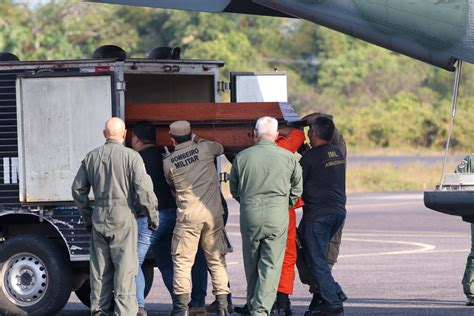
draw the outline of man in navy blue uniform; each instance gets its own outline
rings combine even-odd
[[[303,193],[302,197],[305,204],[303,207],[302,234],[306,252],[306,260],[314,280],[320,290],[323,303],[318,309],[312,308],[305,315],[336,315],[343,312],[343,302],[337,293],[341,291],[340,285],[335,282],[328,265],[327,259],[329,244],[331,239],[344,222],[346,215],[345,205],[346,201],[345,186],[345,161],[344,156],[340,150],[329,142],[335,130],[334,122],[326,117],[317,117],[307,133],[313,148],[305,153],[300,161],[303,171]]]

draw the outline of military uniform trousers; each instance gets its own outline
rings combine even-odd
[[[470,298],[474,298],[474,225],[472,222],[471,224],[471,251],[467,258],[466,267],[464,275],[462,281],[462,283],[465,295]]]
[[[247,302],[251,315],[269,315],[275,299],[282,269],[282,265],[285,251],[288,233],[288,208],[285,208],[288,203],[276,203],[266,199],[252,205],[241,205],[240,224],[242,243],[244,264],[247,282]]]
[[[106,315],[135,316],[138,311],[136,296],[136,284],[135,279],[138,267],[137,248],[137,223],[129,207],[125,206],[102,206],[95,208],[92,217],[92,231],[90,261],[91,295],[91,315]],[[113,299],[115,302],[114,309],[111,309]]]
[[[173,286],[173,290],[175,295],[187,294],[191,292],[191,279],[190,275],[197,251],[199,242],[204,253],[211,276],[214,295],[229,294],[228,279],[226,268],[225,256],[227,252],[227,244],[225,240],[223,216],[220,214],[216,216],[209,212],[207,215],[204,211],[199,220],[187,220],[186,215],[182,221],[177,221],[173,234],[172,246],[173,268],[174,275]]]

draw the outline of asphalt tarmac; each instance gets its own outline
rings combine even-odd
[[[461,282],[467,256],[470,246],[470,231],[469,224],[462,222],[460,218],[439,213],[426,209],[423,204],[422,192],[414,193],[375,193],[349,195],[347,207],[348,211],[339,260],[333,271],[335,278],[341,285],[349,298],[345,303],[345,315],[474,315],[474,307],[466,307]],[[234,252],[228,255],[227,260],[234,305],[244,305],[246,286],[240,240],[238,203],[229,200],[230,214],[227,230],[234,247]],[[160,272],[155,269],[155,281],[151,292],[147,299],[148,315],[168,315],[171,308],[171,299],[161,280]],[[291,298],[296,315],[303,315],[311,299],[306,286],[301,284],[297,276],[294,293]],[[61,315],[88,315],[88,311],[73,294]],[[207,301],[208,305],[214,299],[209,286]]]

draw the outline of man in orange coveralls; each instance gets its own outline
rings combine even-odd
[[[288,236],[280,280],[277,293],[275,308],[278,315],[283,316],[283,315],[288,316],[293,315],[289,299],[290,293],[292,295],[295,277],[295,266],[297,258],[296,225],[296,214],[295,209],[304,206],[301,197],[300,197],[294,206],[289,209],[289,215]],[[280,136],[274,141],[277,145],[294,153],[305,143],[305,136],[304,131],[297,129],[292,129],[284,137],[285,131],[280,130]],[[243,308],[236,307],[235,312],[245,315],[250,315],[246,304]]]

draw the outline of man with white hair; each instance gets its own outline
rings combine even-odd
[[[240,223],[245,271],[247,282],[247,302],[251,315],[269,315],[276,296],[276,289],[279,282],[287,239],[288,219],[288,208],[293,206],[302,192],[302,170],[295,156],[288,151],[277,146],[274,141],[278,136],[278,123],[276,119],[271,117],[262,117],[257,121],[254,133],[256,144],[238,154],[234,160],[230,177],[230,188],[232,196],[240,202]]]

